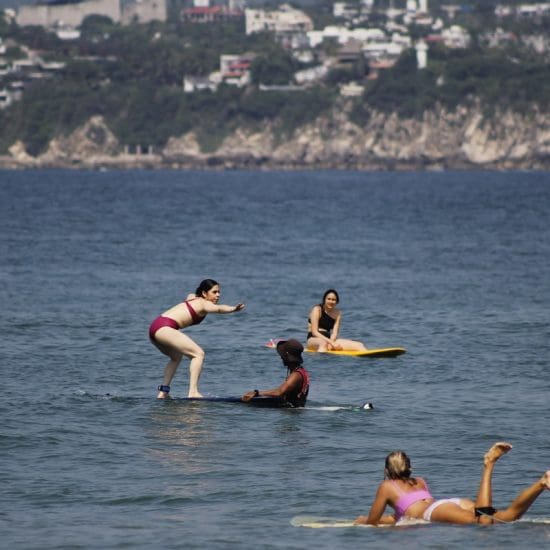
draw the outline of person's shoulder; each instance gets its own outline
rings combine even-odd
[[[392,493],[396,490],[394,486],[390,480],[384,480],[379,484],[378,491],[381,494],[387,495]]]
[[[415,478],[417,482],[417,483],[421,484],[424,488],[427,488],[428,486],[426,480],[422,477],[417,477]]]
[[[191,300],[198,299],[198,298],[195,293],[189,293],[186,298],[186,300]]]

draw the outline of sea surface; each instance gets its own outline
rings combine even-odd
[[[516,172],[361,173],[341,172],[0,171],[0,370],[3,388],[0,400],[0,545],[6,549],[110,548],[222,549],[245,548],[277,549],[444,548],[537,548],[550,547],[550,491],[542,494],[520,523],[488,527],[433,524],[383,529],[368,528],[312,529],[291,526],[294,516],[352,518],[367,513],[383,473],[384,457],[397,448],[410,454],[414,474],[426,477],[435,496],[475,497],[484,452],[494,441],[509,440],[515,447],[494,469],[494,505],[501,508],[550,467],[550,173]],[[305,338],[307,313],[329,287],[339,290],[343,336],[362,340],[370,347],[405,346],[407,353],[396,358],[362,359],[304,354],[312,380],[308,406],[302,410],[259,409],[240,404],[178,402],[187,393],[188,363],[183,362],[172,384],[173,401],[155,400],[166,359],[148,341],[147,330],[152,319],[193,291],[204,277],[221,282],[223,304],[247,303],[243,313],[209,316],[203,324],[185,331],[207,351],[200,389],[210,395],[234,395],[277,386],[286,374],[275,352],[263,346],[271,338]],[[374,411],[360,409],[365,400],[374,403]]]

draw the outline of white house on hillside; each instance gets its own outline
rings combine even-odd
[[[126,2],[119,0],[82,0],[82,1],[62,3],[52,3],[44,2],[33,5],[21,6],[18,11],[16,23],[20,26],[40,26],[48,28],[60,27],[71,28],[78,28],[87,16],[94,15],[106,16],[116,23],[129,24],[135,21],[145,23],[154,20],[165,21],[167,16],[167,0],[133,0]]]
[[[471,39],[470,35],[467,30],[460,26],[456,25],[452,25],[451,27],[444,29],[441,33],[442,38],[445,44],[448,48],[455,49],[463,49],[468,47],[470,43]]]
[[[245,22],[247,35],[260,32],[267,31],[278,33],[307,32],[313,30],[313,23],[310,17],[302,11],[293,8],[286,4],[282,4],[277,11],[268,11],[260,9],[245,9]]]

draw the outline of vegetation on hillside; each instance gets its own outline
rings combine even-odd
[[[40,52],[44,59],[66,62],[66,68],[59,76],[27,86],[21,100],[0,112],[0,152],[5,152],[17,139],[21,139],[31,154],[39,154],[54,136],[69,133],[95,115],[102,115],[122,144],[163,146],[169,138],[195,130],[203,148],[213,150],[237,127],[260,128],[268,124],[281,139],[331,108],[343,82],[362,79],[368,71],[364,64],[333,70],[325,81],[303,91],[261,91],[258,84],[281,85],[289,83],[294,72],[307,66],[298,62],[268,33],[245,36],[243,21],[194,25],[173,19],[169,23],[125,26],[116,25],[106,18],[94,16],[84,21],[80,40],[67,42],[40,28],[21,28],[0,21],[0,35],[4,40],[11,39],[19,46],[8,48],[8,56],[14,59],[21,55],[21,45]],[[449,50],[441,46],[430,46],[428,69],[421,71],[417,69],[414,49],[406,51],[394,67],[381,72],[378,80],[366,81],[366,94],[354,100],[353,120],[361,123],[367,120],[371,109],[398,113],[406,117],[418,116],[437,105],[453,108],[460,104],[477,101],[488,109],[500,106],[523,112],[536,104],[541,111],[550,111],[550,66],[546,59],[517,44],[492,50],[483,47],[476,39],[468,50]],[[204,91],[187,94],[183,92],[183,76],[206,76],[219,68],[220,54],[254,54],[251,85],[243,89],[221,84],[216,92]],[[321,15],[329,17],[328,2],[323,1]]]

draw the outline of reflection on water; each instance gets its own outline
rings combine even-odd
[[[207,461],[203,462],[197,459],[199,455],[196,450],[211,446],[213,436],[211,428],[211,423],[206,421],[207,409],[200,403],[176,403],[172,401],[158,402],[151,409],[149,417],[150,423],[144,426],[145,433],[156,445],[150,449],[151,454],[163,462],[177,466],[187,473],[204,473],[211,470]]]

